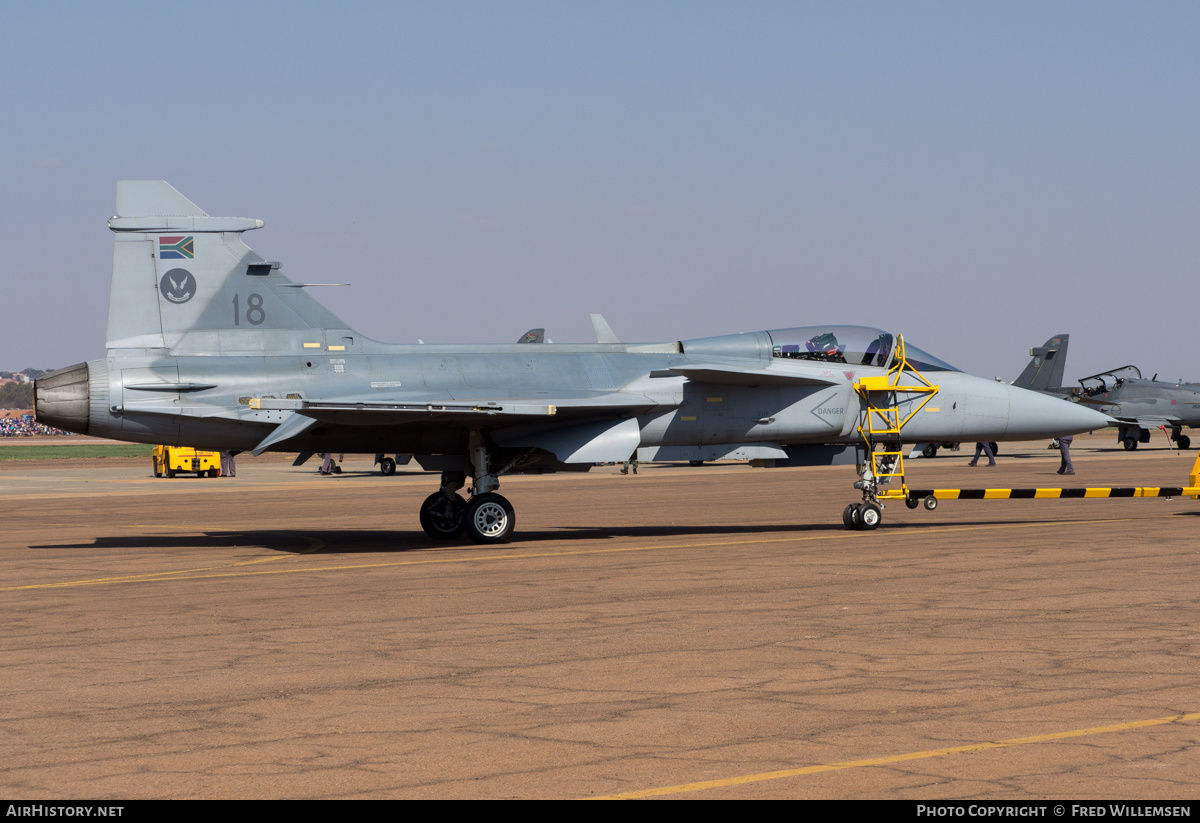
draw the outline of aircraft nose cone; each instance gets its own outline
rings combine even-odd
[[[1106,427],[1114,422],[1110,417],[1093,409],[1059,398],[1010,386],[1008,427],[1006,433],[1007,437],[1049,438],[1078,433]]]

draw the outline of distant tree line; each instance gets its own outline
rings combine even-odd
[[[40,376],[46,373],[47,371],[33,368],[27,368],[18,372],[0,371],[0,378],[16,379],[18,375],[22,374],[26,375],[32,379]]]
[[[33,383],[14,383],[0,385],[0,408],[7,409],[24,409],[31,408],[33,404]]]
[[[33,406],[33,383],[8,383],[0,386],[0,409],[27,409]],[[15,380],[21,375],[26,375],[29,379],[34,379],[48,372],[44,370],[33,368],[27,368],[18,372],[0,371],[0,378]]]

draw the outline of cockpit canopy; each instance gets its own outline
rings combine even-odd
[[[895,339],[892,334],[870,327],[840,325],[836,326],[814,326],[772,330],[767,332],[771,339],[773,357],[854,365],[885,367],[893,365]],[[905,341],[905,357],[908,363],[919,371],[958,371],[960,370],[910,344]]]

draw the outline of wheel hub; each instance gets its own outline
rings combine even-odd
[[[494,502],[487,502],[477,508],[474,515],[474,522],[477,529],[481,534],[491,537],[502,533],[506,527],[507,513],[502,506]]]

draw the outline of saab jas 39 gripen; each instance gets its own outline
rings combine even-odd
[[[990,380],[969,376],[887,331],[855,326],[796,327],[662,343],[622,343],[600,315],[593,315],[596,344],[396,345],[365,338],[323,307],[307,290],[243,243],[243,233],[264,226],[259,219],[210,216],[164,181],[121,181],[117,187],[117,214],[108,221],[115,239],[105,357],[40,376],[35,389],[37,420],[72,431],[128,441],[222,450],[412,454],[423,470],[440,473],[440,487],[420,505],[419,522],[431,538],[497,543],[509,540],[515,521],[513,506],[496,491],[504,474],[580,470],[629,458],[694,460],[739,457],[764,466],[856,464],[863,503],[848,505],[844,520],[850,528],[874,528],[879,522],[878,486],[893,476],[901,440],[917,442],[1032,439],[1081,432],[1108,424],[1102,413]],[[469,500],[458,493],[470,480]]]

